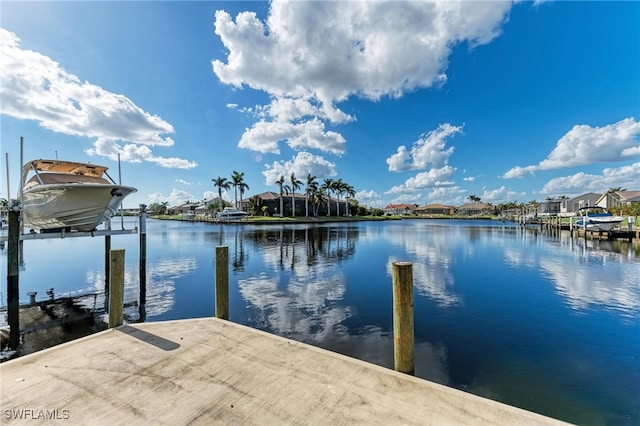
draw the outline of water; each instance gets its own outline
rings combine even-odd
[[[228,225],[147,220],[147,291],[146,322],[212,316],[214,312],[214,247],[228,245],[230,262],[230,320],[391,368],[393,363],[391,265],[395,261],[413,262],[417,376],[566,421],[583,424],[640,425],[640,254],[637,246],[625,242],[573,239],[566,233],[546,234],[540,230],[487,221],[415,220],[307,225]],[[39,300],[51,286],[59,296],[104,291],[104,238],[74,238],[24,242],[25,267],[20,273],[20,302],[28,302],[28,291],[38,291]],[[112,248],[126,249],[126,301],[138,300],[138,235],[112,236]],[[6,275],[6,249],[0,250],[2,267]],[[134,321],[138,310],[128,311]]]

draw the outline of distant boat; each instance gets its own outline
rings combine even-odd
[[[578,209],[577,211],[579,218],[576,222],[576,225],[587,230],[594,231],[609,231],[614,227],[620,224],[625,219],[622,217],[613,215],[603,208],[596,206],[591,206],[589,207],[583,207]]]
[[[42,231],[62,229],[82,231],[92,231],[100,224],[115,215],[126,196],[138,190],[135,188],[116,184],[107,173],[108,167],[85,163],[57,160],[37,159],[23,165],[21,183],[22,187],[23,217],[23,226]]]
[[[230,207],[225,207],[222,212],[216,212],[215,217],[221,219],[241,219],[245,217],[249,216],[249,213]]]

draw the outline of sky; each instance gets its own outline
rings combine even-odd
[[[379,208],[391,203],[463,205],[472,195],[494,205],[600,192],[619,187],[640,191],[640,2],[517,1],[405,2],[397,1],[145,2],[1,1],[0,6],[0,91],[2,167],[0,198],[15,198],[19,184],[20,138],[24,137],[23,159],[57,158],[109,166],[111,176],[139,189],[123,203],[127,209],[160,201],[175,205],[218,195],[212,179],[240,172],[249,187],[244,196],[279,190],[274,181],[293,172],[303,183],[310,172],[321,184],[325,178],[341,179],[353,187],[360,204]],[[234,200],[233,189],[223,197]]]

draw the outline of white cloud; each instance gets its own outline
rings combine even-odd
[[[165,195],[158,192],[146,195],[150,202],[150,203],[159,202],[168,202],[169,206],[173,206],[182,204],[188,201],[195,201],[198,199],[188,192],[173,188],[169,195]]]
[[[225,11],[216,11],[215,31],[229,52],[226,63],[217,59],[212,62],[215,73],[222,82],[239,87],[245,85],[281,97],[313,97],[324,104],[344,100],[353,93],[377,100],[382,96],[397,96],[420,87],[428,87],[443,80],[449,54],[454,45],[466,41],[474,45],[487,43],[497,36],[511,6],[509,2],[376,2],[293,2],[274,0],[271,4],[269,17],[264,23],[252,12],[239,13],[235,20]]]
[[[403,194],[395,198],[390,201],[391,204],[421,204],[422,194]]]
[[[638,189],[640,178],[640,162],[628,165],[618,168],[604,168],[601,175],[583,173],[582,172],[569,176],[554,178],[547,182],[539,193],[543,195],[553,196],[564,195],[579,195],[586,192],[605,193],[609,188],[622,187],[632,190]]]
[[[262,173],[265,177],[265,185],[271,185],[282,176],[289,177],[293,171],[299,179],[304,181],[309,173],[314,176],[320,179],[336,175],[336,168],[335,164],[330,162],[319,156],[313,155],[307,152],[300,152],[289,161],[283,162],[275,162],[271,165],[266,165],[266,169]]]
[[[448,164],[448,160],[454,150],[453,146],[445,149],[446,139],[451,136],[462,132],[463,126],[456,126],[446,123],[440,125],[437,129],[421,136],[413,145],[409,152],[404,145],[399,147],[396,154],[386,159],[390,171],[421,170],[430,166],[434,168],[441,168]]]
[[[173,182],[180,184],[189,186],[193,184],[192,183],[183,179],[175,179],[175,181]]]
[[[376,191],[370,190],[363,190],[356,192],[355,197],[360,203],[364,203],[372,201],[380,198],[380,196]]]
[[[94,143],[94,147],[86,150],[87,155],[95,155],[109,158],[114,161],[118,160],[119,153],[121,161],[139,163],[144,161],[158,164],[162,167],[169,168],[189,169],[197,166],[197,163],[182,159],[176,158],[167,158],[155,156],[149,147],[145,145],[128,144],[123,146],[119,145],[114,140],[108,139],[100,138]]]
[[[463,180],[468,182],[472,182],[476,180],[476,177],[474,176],[470,176],[468,177],[464,177]]]
[[[601,162],[610,162],[623,161],[640,154],[640,143],[638,139],[640,132],[640,122],[636,121],[634,117],[629,117],[613,124],[601,127],[593,127],[586,125],[576,125],[560,139],[551,153],[537,165],[532,165],[524,167],[516,166],[505,173],[502,178],[518,178],[530,175],[537,171],[579,166]]]
[[[274,122],[262,121],[255,123],[251,129],[247,129],[242,136],[238,146],[244,148],[264,153],[268,152],[280,154],[278,143],[286,140],[291,148],[298,150],[311,148],[339,155],[345,152],[345,139],[338,133],[331,131],[325,131],[323,122],[317,119],[296,123],[282,122],[278,121]]]
[[[408,179],[402,184],[393,187],[389,190],[385,192],[385,194],[408,193],[423,189],[444,186],[453,186],[453,183],[450,179],[456,169],[448,165],[439,169],[432,169],[426,172],[419,173],[415,176]]]
[[[498,35],[511,7],[511,2],[478,2],[458,1],[436,2],[386,2],[382,1],[366,2],[294,2],[275,0],[270,3],[269,16],[262,22],[254,12],[241,12],[234,18],[221,9],[215,13],[215,30],[228,52],[226,60],[212,60],[213,71],[221,82],[238,88],[247,87],[267,93],[273,98],[266,117],[271,121],[258,123],[244,134],[239,146],[261,152],[279,153],[278,142],[285,141],[295,149],[320,149],[333,153],[344,153],[344,138],[337,133],[333,134],[318,126],[296,128],[292,137],[292,129],[304,119],[303,123],[314,122],[309,117],[332,123],[343,123],[356,119],[336,106],[353,95],[377,101],[383,96],[400,97],[407,92],[445,83],[449,55],[454,46],[466,42],[473,46],[488,43]],[[310,132],[312,136],[303,136],[301,132]],[[290,123],[289,127],[280,126],[282,122]]]
[[[143,110],[125,96],[113,93],[79,78],[63,69],[59,63],[46,56],[34,51],[22,49],[20,39],[14,34],[0,27],[0,55],[2,62],[0,69],[0,95],[2,99],[0,106],[1,113],[20,119],[37,121],[41,126],[55,132],[69,135],[127,142],[142,146],[127,145],[127,149],[138,152],[130,152],[131,157],[124,156],[123,161],[154,161],[165,167],[194,167],[195,163],[177,159],[167,159],[152,156],[149,146],[169,147],[174,145],[174,141],[166,135],[174,132],[173,126],[162,119]],[[97,148],[93,153],[101,155]]]
[[[485,189],[481,197],[482,202],[497,204],[516,200],[525,195],[524,191],[519,193],[511,190],[504,186],[499,187],[501,188],[491,190]]]
[[[460,205],[466,202],[465,197],[466,190],[462,189],[457,186],[447,186],[443,187],[437,187],[433,188],[427,195],[427,200],[431,203],[438,203],[448,205]]]

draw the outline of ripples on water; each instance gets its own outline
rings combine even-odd
[[[624,242],[574,239],[567,233],[553,233],[496,222],[412,220],[288,226],[229,225],[148,221],[147,245],[147,299],[145,321],[211,316],[213,312],[214,249],[218,244],[230,247],[230,320],[392,368],[393,364],[391,266],[394,261],[412,261],[415,293],[416,374],[420,377],[579,424],[640,424],[640,257],[637,246]],[[21,299],[34,289],[42,296],[47,288],[55,286],[57,294],[104,292],[104,244],[99,238],[35,241],[25,243],[26,264],[20,278]],[[126,300],[138,300],[138,236],[117,236],[112,239],[112,248],[126,248]],[[138,313],[134,308],[128,314],[134,321]]]

